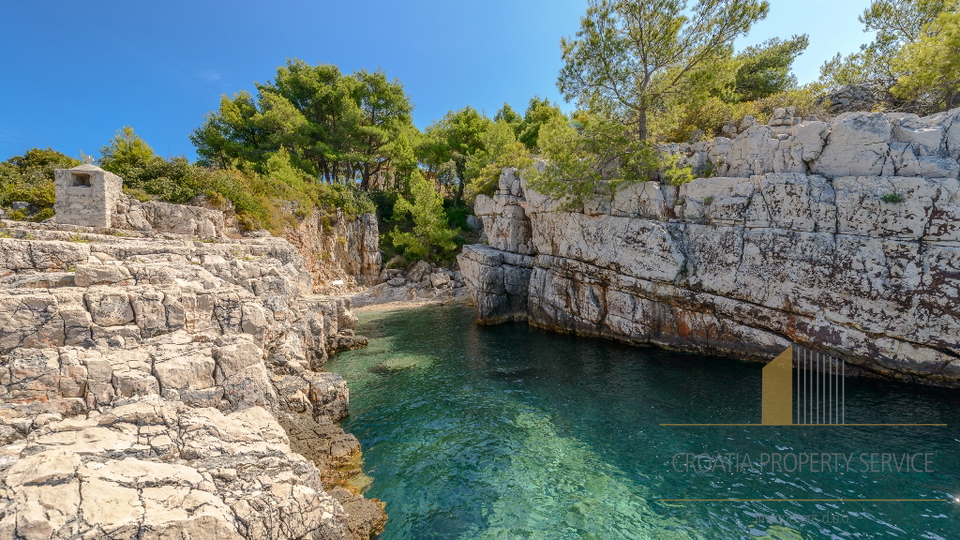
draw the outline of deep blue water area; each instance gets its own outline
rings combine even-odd
[[[553,334],[517,324],[488,327],[475,325],[473,309],[460,306],[361,314],[358,332],[371,338],[370,347],[338,355],[327,367],[348,379],[351,414],[343,425],[363,443],[366,473],[374,479],[365,495],[385,501],[389,519],[382,539],[616,539],[847,538],[960,539],[960,504],[951,501],[960,493],[960,392],[848,377],[845,392],[846,422],[866,424],[943,424],[947,427],[661,426],[694,423],[737,424],[760,422],[762,364],[623,345],[614,342]],[[852,501],[848,499],[900,499],[886,502]],[[828,499],[833,502],[804,502],[797,499]]]

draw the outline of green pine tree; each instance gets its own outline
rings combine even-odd
[[[411,174],[409,182],[410,191],[413,198],[412,202],[403,197],[399,198],[394,209],[394,217],[410,216],[413,222],[412,231],[404,231],[397,227],[390,233],[393,246],[403,246],[405,256],[411,260],[427,259],[444,260],[449,258],[457,246],[455,241],[458,231],[451,229],[448,225],[443,208],[443,200],[430,181],[425,178],[418,169]]]

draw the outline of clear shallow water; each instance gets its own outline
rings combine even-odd
[[[940,502],[665,502],[660,499],[819,499],[860,498],[945,499],[960,495],[960,398],[958,392],[852,379],[846,385],[847,423],[947,423],[948,428],[804,427],[660,427],[664,423],[760,423],[761,365],[545,333],[520,324],[491,327],[476,326],[471,308],[443,307],[364,314],[358,332],[372,338],[368,348],[341,354],[326,367],[346,377],[351,390],[351,415],[343,424],[364,445],[365,471],[375,479],[366,495],[384,500],[389,517],[382,539],[612,539],[849,538],[960,539],[960,504]],[[853,454],[852,469],[810,472],[756,471],[762,454]],[[872,453],[930,453],[931,472],[860,472],[860,456]],[[754,463],[753,467],[684,471],[685,457],[675,466],[675,454],[734,454],[729,462]]]

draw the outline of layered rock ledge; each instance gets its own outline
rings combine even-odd
[[[360,444],[335,423],[347,414],[349,392],[342,377],[320,370],[331,353],[365,345],[365,339],[352,333],[357,321],[343,298],[314,296],[312,278],[299,251],[285,240],[268,237],[233,240],[220,235],[201,239],[180,234],[3,222],[0,244],[0,444],[0,538],[306,538],[319,539],[368,538],[383,528],[383,506],[343,487],[358,484]],[[217,219],[197,211],[190,233],[219,234]]]
[[[699,178],[678,188],[646,181],[619,192],[613,200],[597,199],[572,212],[529,188],[514,170],[505,170],[495,197],[478,197],[475,212],[482,217],[490,246],[469,246],[459,258],[465,280],[476,300],[479,321],[489,323],[525,319],[540,327],[643,344],[756,359],[770,359],[793,342],[828,351],[849,361],[864,373],[941,386],[960,385],[960,109],[922,119],[914,115],[853,113],[842,115],[830,123],[777,119],[774,126],[750,126],[736,137],[677,149],[702,175],[711,170],[720,177]]]

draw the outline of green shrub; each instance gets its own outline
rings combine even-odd
[[[245,230],[268,229],[275,233],[312,214],[314,208],[339,209],[349,220],[365,212],[376,212],[377,208],[371,199],[355,185],[335,185],[323,184],[291,165],[289,156],[279,151],[267,159],[262,171],[248,163],[241,163],[238,169],[223,170],[209,169],[192,163],[185,157],[164,158],[154,154],[152,149],[129,128],[123,128],[101,151],[104,156],[99,165],[123,178],[123,193],[142,202],[153,200],[185,204],[203,195],[212,206],[219,208],[233,206],[240,227]],[[21,156],[16,156],[0,164],[0,207],[8,208],[13,201],[25,201],[39,208],[39,212],[32,217],[12,211],[7,214],[10,219],[42,221],[52,216],[55,199],[54,169],[75,167],[81,162],[53,150],[32,149]],[[294,203],[295,216],[286,215],[281,209],[289,202]]]
[[[249,214],[238,214],[236,217],[238,225],[242,231],[252,231],[262,229],[262,222],[254,216]]]
[[[153,200],[153,196],[141,189],[128,187],[127,185],[123,185],[123,193],[134,199],[135,199],[141,202],[147,202],[145,201]]]
[[[73,168],[81,162],[50,148],[44,149],[32,148],[20,156],[14,156],[0,164],[0,207],[9,207],[13,202],[20,201],[27,202],[39,208],[39,213],[30,218],[22,213],[13,214],[20,220],[31,219],[37,220],[37,216],[43,216],[39,220],[46,219],[52,215],[55,200],[54,171],[59,168]]]
[[[564,210],[575,210],[595,196],[605,196],[611,199],[619,190],[635,183],[648,180],[660,167],[661,163],[649,142],[637,140],[619,120],[586,113],[578,113],[572,122],[563,117],[556,117],[540,127],[538,142],[546,162],[542,172],[532,165],[522,172],[532,188],[561,202],[560,207]]]
[[[700,177],[705,178],[710,178],[716,176],[716,169],[714,163],[710,161],[707,161],[706,165],[700,176]]]
[[[228,205],[228,201],[223,195],[218,192],[214,191],[209,191],[204,193],[210,205],[217,208],[222,208]]]
[[[467,217],[474,214],[472,207],[462,200],[455,206],[453,200],[444,200],[443,205],[447,223],[451,229],[468,230]]]
[[[433,182],[425,178],[416,170],[411,176],[409,183],[413,199],[399,198],[395,208],[396,217],[409,215],[414,225],[410,228],[396,227],[390,234],[390,241],[408,260],[428,259],[443,263],[453,262],[454,253],[458,246],[455,241],[458,231],[449,228],[443,206],[443,198],[436,192]]]
[[[676,154],[668,154],[662,158],[663,168],[663,179],[667,184],[675,186],[680,186],[693,180],[692,165],[680,166],[679,163],[680,156]]]
[[[896,192],[892,192],[890,193],[885,193],[881,198],[882,201],[888,203],[900,203],[906,200],[904,195]]]
[[[41,222],[54,216],[55,215],[53,207],[47,207],[41,209],[29,219],[32,221],[35,222]]]
[[[719,97],[713,96],[698,101],[680,100],[672,104],[665,113],[652,119],[652,132],[656,140],[682,142],[690,140],[699,134],[701,138],[711,139],[719,134],[725,124],[739,125],[745,116],[752,115],[759,123],[766,123],[777,108],[796,107],[796,115],[802,117],[817,115],[822,117],[826,115],[823,103],[817,103],[817,95],[812,87],[785,91],[758,100],[733,103],[727,102]]]

